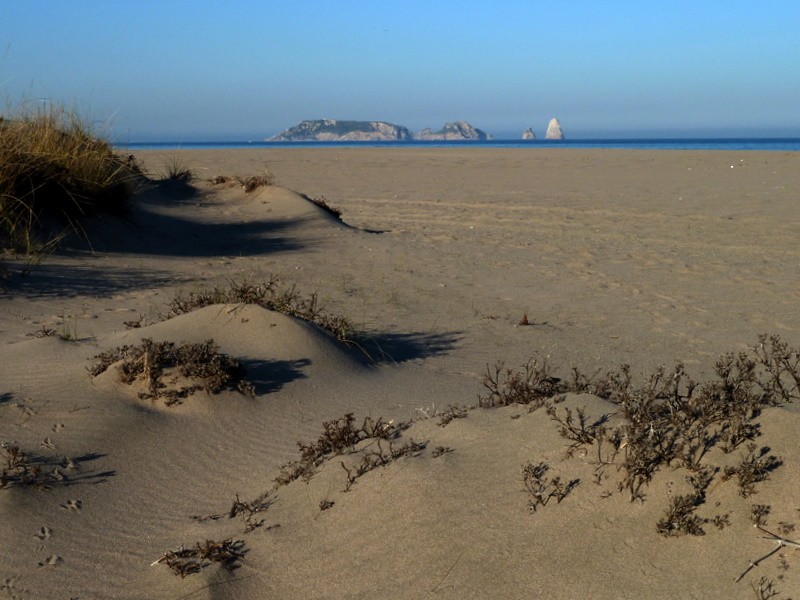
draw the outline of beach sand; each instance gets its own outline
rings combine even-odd
[[[573,451],[546,410],[518,406],[471,410],[442,427],[439,416],[451,406],[476,405],[486,373],[499,362],[516,369],[533,357],[566,381],[575,367],[591,376],[627,364],[638,383],[659,366],[681,362],[698,382],[711,377],[720,354],[749,350],[764,332],[800,346],[799,157],[798,153],[437,148],[281,148],[136,152],[149,172],[157,173],[176,159],[195,173],[196,192],[163,186],[141,192],[129,217],[97,219],[87,225],[91,248],[76,240],[35,267],[27,277],[11,276],[0,298],[0,441],[17,445],[49,474],[46,486],[7,485],[0,493],[0,597],[19,598],[751,598],[770,581],[782,598],[800,593],[800,554],[788,546],[734,581],[755,560],[776,546],[750,522],[753,504],[770,505],[766,528],[798,540],[800,482],[799,405],[766,409],[755,442],[782,461],[747,499],[718,472],[697,512],[704,519],[728,515],[723,529],[704,523],[705,535],[662,536],[655,528],[675,496],[687,493],[686,468],[659,468],[638,501],[620,489],[620,461],[598,469],[596,444]],[[177,343],[213,339],[224,353],[243,362],[257,395],[197,392],[175,406],[136,397],[141,388],[120,382],[113,368],[94,378],[88,371],[102,352],[146,338]],[[363,335],[358,346],[345,346],[314,325],[252,305],[214,305],[163,321],[172,298],[230,282],[268,280],[272,274],[304,294],[315,293],[327,313],[345,315]],[[322,424],[347,414],[410,423],[393,441],[364,440],[355,451],[321,461],[311,478],[274,487],[281,467],[322,434]],[[246,552],[233,571],[214,563],[182,579],[157,560],[172,549],[225,538],[243,541]],[[564,498],[531,510],[522,468],[544,462],[551,467],[545,479],[580,480]],[[619,406],[593,395],[570,393],[556,410],[585,408],[592,422],[606,414],[618,420]],[[211,185],[210,177],[255,175],[272,172],[279,184],[247,194],[236,184]],[[241,515],[227,518],[236,497],[245,503],[261,497],[252,531]],[[728,455],[714,448],[705,460],[724,469],[747,455],[745,443]],[[411,440],[427,445],[395,460],[386,457]],[[363,459],[388,462],[347,482]],[[340,221],[308,200],[321,199],[342,212]]]

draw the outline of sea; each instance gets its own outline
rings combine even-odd
[[[316,142],[223,141],[205,142],[200,141],[186,142],[171,141],[116,143],[115,147],[122,150],[147,150],[271,148],[301,147],[308,148],[382,147],[425,148],[471,147],[482,148],[557,149],[561,148],[655,150],[693,150],[764,151],[800,151],[800,138],[708,138],[686,139],[665,138],[665,139],[573,139],[557,141],[551,140],[413,141],[340,142],[336,141]]]

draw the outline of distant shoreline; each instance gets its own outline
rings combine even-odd
[[[523,140],[491,140],[425,141],[415,140],[393,141],[323,141],[281,142],[253,141],[203,141],[183,142],[179,141],[115,143],[114,147],[123,150],[227,149],[248,148],[285,148],[298,147],[302,148],[389,147],[451,148],[455,147],[543,149],[612,149],[635,150],[719,150],[742,151],[800,151],[800,138],[664,138],[660,139],[617,139]]]

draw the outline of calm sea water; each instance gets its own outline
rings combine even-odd
[[[710,138],[708,139],[603,139],[552,141],[542,140],[440,141],[352,142],[267,142],[263,141],[197,142],[157,142],[117,144],[117,148],[132,150],[154,149],[158,150],[197,149],[272,148],[301,147],[319,148],[326,147],[459,147],[545,149],[563,148],[636,149],[659,150],[725,150],[738,151],[755,150],[778,151],[800,151],[800,138]]]

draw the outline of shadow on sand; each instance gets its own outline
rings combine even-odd
[[[370,334],[366,340],[361,343],[362,348],[374,364],[391,363],[399,363],[438,356],[447,353],[456,346],[463,336],[462,332],[433,333],[415,332],[408,333],[380,333]]]
[[[311,364],[310,359],[284,360],[260,360],[240,359],[240,363],[245,370],[245,378],[253,384],[257,395],[267,394],[278,391],[285,385],[293,381],[306,378],[302,368]]]

